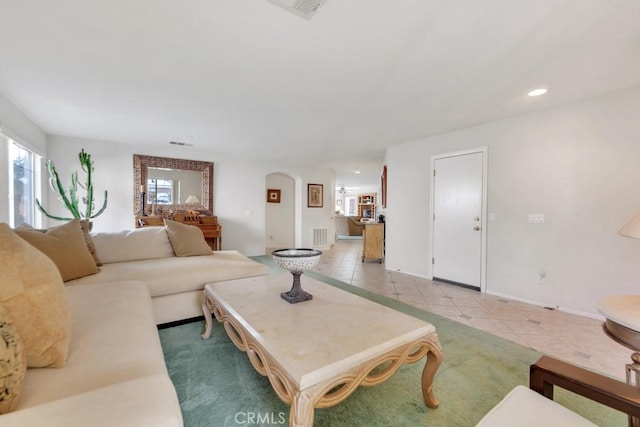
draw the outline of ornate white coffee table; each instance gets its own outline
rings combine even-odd
[[[275,392],[282,401],[291,406],[290,426],[313,426],[314,409],[334,406],[347,398],[359,385],[370,386],[377,385],[389,378],[404,363],[414,363],[427,356],[422,375],[423,400],[428,407],[435,408],[439,405],[433,393],[433,379],[443,357],[441,346],[433,325],[308,277],[304,277],[304,287],[313,294],[313,299],[297,304],[288,304],[279,295],[290,286],[291,274],[285,273],[209,284],[205,285],[203,309],[206,321],[206,329],[202,336],[209,339],[212,329],[212,311],[217,320],[222,323],[230,338],[240,350],[245,351],[257,372],[268,378]],[[385,362],[384,369],[374,369]]]

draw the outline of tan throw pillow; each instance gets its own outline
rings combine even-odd
[[[15,230],[18,235],[50,258],[58,268],[62,277],[63,281],[66,281],[97,273],[98,268],[87,247],[86,241],[79,220],[73,220],[65,224],[42,231],[24,225]]]
[[[207,255],[213,255],[213,251],[206,242],[202,230],[196,226],[188,225],[166,219],[164,220],[166,231],[176,256],[181,257]]]
[[[103,265],[99,258],[98,258],[94,242],[92,237],[90,233],[91,229],[91,223],[85,219],[80,221],[81,226],[87,247],[95,263],[99,267]]]
[[[71,325],[63,283],[58,270],[51,259],[21,238],[6,224],[2,223],[0,227],[0,302],[7,311],[24,345],[28,367],[59,367],[65,365],[68,353],[71,334]]]
[[[0,303],[0,414],[4,414],[10,412],[15,409],[18,400],[21,392],[27,367],[26,356],[22,342],[5,308]]]

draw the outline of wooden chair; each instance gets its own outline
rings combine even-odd
[[[591,422],[553,401],[554,385],[625,413],[629,415],[629,426],[640,427],[640,388],[544,355],[530,367],[530,387],[519,386],[514,389],[479,422],[476,427],[517,426],[521,427],[556,426],[596,426]]]

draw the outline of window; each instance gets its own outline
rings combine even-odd
[[[358,215],[357,214],[357,212],[356,197],[345,197],[345,215],[352,216]]]
[[[40,172],[41,157],[33,152],[8,138],[9,182],[9,221],[12,228],[24,223],[37,227],[41,226],[41,217],[40,213],[37,209],[35,202],[36,198],[41,199]]]
[[[179,182],[177,181],[165,179],[147,179],[147,204],[173,204],[174,187],[175,188],[179,187]]]

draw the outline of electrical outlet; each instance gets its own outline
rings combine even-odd
[[[546,279],[547,274],[546,271],[542,270],[539,273],[538,278],[538,282],[540,283],[544,283]]]

